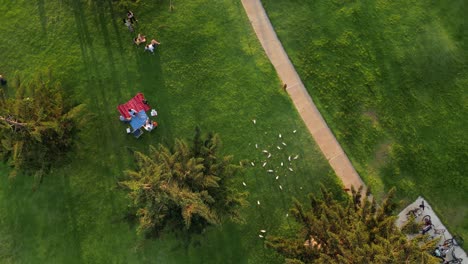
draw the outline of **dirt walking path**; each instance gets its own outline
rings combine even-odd
[[[329,128],[316,107],[284,50],[282,45],[278,38],[262,5],[260,0],[241,0],[254,30],[261,44],[283,83],[288,86],[286,89],[311,134],[328,161],[338,177],[341,179],[346,188],[353,186],[357,189],[361,185],[365,187],[363,182]]]

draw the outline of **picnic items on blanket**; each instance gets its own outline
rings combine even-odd
[[[151,116],[157,116],[157,111],[149,106],[148,101],[144,97],[143,93],[139,93],[127,102],[127,103],[119,105],[117,108],[120,113],[119,120],[125,122],[131,126],[125,129],[128,134],[133,134],[137,138],[143,134],[142,128],[148,131],[151,131],[157,127],[158,123],[155,121],[150,120],[146,112],[151,109]]]

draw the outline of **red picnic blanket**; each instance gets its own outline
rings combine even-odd
[[[137,111],[135,112],[139,112],[142,110],[147,111],[152,108],[147,104],[143,103],[143,100],[145,100],[144,96],[142,93],[138,93],[138,94],[126,103],[124,104],[119,105],[117,108],[121,115],[125,117],[125,118],[129,118],[130,117],[130,113],[128,111],[129,109],[133,109]]]

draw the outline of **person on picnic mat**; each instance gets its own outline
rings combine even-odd
[[[128,109],[128,111],[131,117],[135,117],[137,113],[138,112],[134,109]]]
[[[149,118],[146,121],[145,126],[144,124],[144,128],[148,131],[150,131],[154,129],[155,128],[154,123],[156,122],[152,122]]]

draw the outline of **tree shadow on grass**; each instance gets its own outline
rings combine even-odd
[[[46,30],[47,18],[45,12],[44,4],[44,0],[38,0],[37,3],[39,16],[40,18],[41,26],[44,36],[47,37],[47,28]]]
[[[155,119],[159,124],[158,128],[155,132],[164,144],[169,145],[173,145],[173,137],[171,109],[171,104],[172,102],[168,93],[162,68],[163,61],[161,61],[160,52],[164,52],[159,45],[153,54],[149,52],[139,49],[135,50],[135,54],[140,81],[140,87],[134,87],[140,91],[145,92],[145,96],[152,107],[158,111],[158,115]]]

